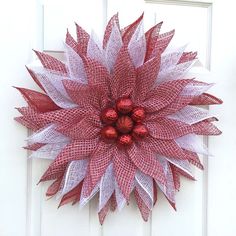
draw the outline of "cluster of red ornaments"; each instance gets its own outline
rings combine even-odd
[[[140,139],[145,138],[148,134],[148,130],[146,126],[141,122],[145,119],[146,113],[145,115],[145,110],[141,107],[134,107],[131,98],[121,98],[116,101],[115,107],[106,108],[106,109],[102,111],[101,117],[102,123],[103,121],[104,126],[101,131],[101,135],[103,139],[109,142],[116,141],[120,144],[126,146],[133,144],[133,139]]]

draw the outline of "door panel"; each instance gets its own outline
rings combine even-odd
[[[221,137],[207,139],[203,137],[202,142],[209,146],[210,152],[216,157],[201,157],[205,167],[205,171],[194,170],[197,181],[189,181],[183,178],[181,180],[181,190],[176,195],[177,213],[173,210],[159,190],[158,201],[148,222],[143,222],[134,200],[120,212],[110,213],[107,217],[103,226],[99,224],[97,214],[97,196],[81,210],[79,206],[63,206],[57,210],[59,200],[53,198],[47,201],[45,193],[49,183],[37,184],[41,176],[51,161],[35,159],[27,159],[28,154],[19,148],[24,145],[23,140],[27,135],[24,128],[6,121],[17,115],[9,109],[19,104],[19,97],[4,107],[6,127],[16,134],[16,139],[11,151],[12,159],[1,158],[0,165],[6,165],[6,170],[0,171],[0,175],[8,176],[8,172],[15,166],[11,163],[18,163],[15,174],[19,181],[11,179],[10,185],[6,185],[5,176],[0,179],[11,196],[19,196],[19,204],[12,204],[16,213],[13,218],[17,227],[17,235],[22,236],[65,236],[85,235],[92,236],[116,236],[120,235],[151,236],[167,236],[171,235],[192,236],[233,236],[236,230],[232,220],[236,218],[236,209],[231,206],[236,189],[233,185],[233,180],[234,147],[236,138],[232,131],[235,129],[233,120],[229,118],[236,114],[236,109],[232,105],[236,98],[234,90],[235,81],[234,77],[236,73],[234,64],[236,32],[231,30],[228,24],[236,19],[233,9],[233,1],[193,1],[129,0],[125,1],[109,0],[63,1],[59,3],[55,1],[44,1],[34,0],[34,4],[28,5],[28,1],[24,0],[22,4],[31,8],[31,13],[20,20],[23,25],[34,16],[31,30],[25,37],[21,36],[21,45],[28,40],[23,50],[29,52],[30,57],[18,57],[16,63],[21,62],[22,70],[19,69],[20,78],[10,80],[3,86],[17,85],[25,83],[25,87],[34,87],[23,70],[23,61],[26,65],[32,59],[30,47],[45,51],[63,60],[63,43],[67,27],[74,35],[75,29],[73,22],[80,24],[89,32],[93,28],[100,37],[107,21],[112,15],[119,11],[122,26],[129,24],[145,10],[145,27],[147,28],[160,21],[164,21],[162,32],[176,28],[176,34],[170,47],[183,45],[188,43],[187,50],[198,51],[199,62],[196,66],[197,71],[199,64],[211,70],[211,77],[219,84],[214,90],[215,94],[224,99],[226,104],[218,108],[214,107],[213,111],[221,120],[219,124],[224,133]],[[3,217],[0,212],[0,216],[5,220],[0,221],[0,234],[4,236],[16,236],[16,230],[10,229],[11,217]],[[11,200],[13,203],[15,198],[0,196],[0,209],[8,210],[2,203]],[[2,155],[8,155],[10,138],[6,138],[0,134],[6,145]],[[23,195],[18,193],[21,188],[26,190]],[[15,12],[15,16],[22,17],[19,13]],[[222,160],[226,155],[228,160]],[[24,51],[18,51],[23,55]],[[222,193],[228,190],[228,194]],[[10,76],[15,78],[16,74]]]

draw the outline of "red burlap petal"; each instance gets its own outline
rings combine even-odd
[[[99,220],[100,224],[103,225],[105,218],[109,211],[111,203],[111,199],[109,199],[103,208],[98,212]]]
[[[157,154],[172,158],[181,159],[187,159],[187,157],[183,150],[180,148],[174,140],[164,140],[156,139],[152,137],[147,137],[145,141],[146,148],[151,150],[157,153]]]
[[[104,93],[108,94],[110,85],[110,76],[108,71],[102,64],[95,60],[87,57],[83,57],[84,67],[87,77],[89,86],[96,86],[100,89],[103,90]]]
[[[114,73],[112,77],[111,85],[111,89],[112,95],[114,100],[117,100],[119,97],[131,95],[134,89],[136,77],[136,72],[130,57],[128,51],[127,47],[122,47],[117,57],[116,64],[115,63]]]
[[[83,182],[83,181],[80,183],[74,188],[62,197],[62,198],[58,207],[58,208],[62,206],[71,202],[73,203],[79,198],[80,198]]]
[[[166,118],[157,118],[155,121],[151,122],[147,122],[147,127],[152,137],[159,139],[174,139],[185,135],[194,132],[194,130],[192,126],[182,122],[181,121],[173,120]]]
[[[100,111],[106,107],[108,100],[106,96],[104,95],[104,91],[99,88],[101,87],[97,86],[90,86],[79,83],[75,81],[69,80],[65,80],[64,79],[63,84],[67,92],[73,101],[77,104],[82,108],[91,109],[91,110],[96,109]]]
[[[70,125],[76,122],[77,122],[85,117],[87,117],[92,114],[92,112],[88,110],[86,109],[74,108],[70,108],[72,109],[63,109],[51,112],[49,112],[42,114],[39,115],[39,119],[44,120],[42,121],[50,123],[52,122],[58,124],[68,124]],[[93,112],[95,115],[96,113],[97,112]]]
[[[194,58],[195,60],[197,56],[197,52],[184,52],[179,60],[178,64],[183,63],[194,60]]]
[[[175,172],[179,172],[177,173],[191,180],[195,180],[195,178],[187,173],[181,169],[173,165],[172,168],[172,170],[177,171]]]
[[[223,102],[222,100],[212,95],[207,93],[205,93],[201,94],[201,95],[194,98],[193,99],[190,104],[191,105],[207,105],[222,104]]]
[[[46,95],[36,91],[24,88],[14,87],[18,90],[19,90],[28,104],[30,106],[34,108],[39,112],[45,112],[52,111],[60,109],[51,99],[51,98]]]
[[[193,125],[194,130],[195,134],[202,135],[220,135],[222,133],[215,125],[211,123],[211,120],[205,120],[200,122],[199,122]]]
[[[67,124],[58,126],[56,130],[68,137],[74,140],[80,140],[93,139],[99,136],[99,135],[101,128],[101,124],[100,117],[95,115],[90,115],[92,116],[86,117],[84,118],[77,123],[73,124],[72,123],[69,127]]]
[[[134,101],[138,103],[143,101],[144,100],[145,100],[147,94],[152,88],[154,83],[157,78],[158,73],[160,68],[160,60],[161,60],[159,56],[158,56],[151,59],[139,67],[138,67],[136,71],[137,75],[135,84],[135,88]]]
[[[48,188],[46,194],[47,197],[51,197],[55,195],[58,191],[61,185],[62,178],[59,178],[55,180]]]
[[[192,164],[199,168],[199,169],[203,170],[204,168],[198,156],[198,154],[187,150],[184,150],[184,151],[188,157],[188,161]]]
[[[108,40],[109,40],[114,24],[116,24],[120,30],[120,28],[118,14],[117,12],[116,14],[111,17],[107,25],[104,33],[103,44],[103,48],[106,48]]]
[[[153,179],[153,207],[157,202],[157,200],[158,194],[156,181]]]
[[[124,44],[127,46],[131,39],[133,34],[134,34],[135,31],[139,24],[143,19],[144,13],[137,19],[137,20],[123,29],[121,30],[122,34],[122,39]]]
[[[18,116],[20,117],[16,117],[13,119],[22,125],[33,131],[36,131],[41,128],[41,127],[36,124],[29,119],[23,116]]]
[[[151,57],[153,50],[155,47],[156,41],[158,37],[161,27],[163,23],[164,22],[162,22],[158,23],[158,24],[154,26],[145,33],[146,43],[146,51],[145,60],[144,60],[145,62],[149,60]],[[156,56],[158,55],[153,55]]]
[[[49,122],[41,117],[43,115],[47,113],[40,113],[38,112],[34,109],[30,107],[21,107],[16,109],[23,115],[22,119],[31,126],[34,127],[33,130],[42,128],[50,123],[51,122]],[[16,118],[19,123],[21,121]]]
[[[116,180],[121,191],[126,199],[129,200],[131,191],[132,183],[134,179],[135,175],[136,168],[132,162],[129,158],[126,152],[123,150],[116,149],[115,154],[114,152],[113,160],[115,176]]]
[[[96,148],[91,156],[89,166],[91,177],[92,184],[92,188],[96,186],[97,182],[98,183],[105,172],[108,166],[111,162],[113,155],[114,152],[116,148],[116,146],[112,144],[108,144],[102,141],[100,141]]]
[[[173,37],[175,33],[175,30],[173,30],[168,32],[167,32],[159,35],[156,41],[156,43],[152,53],[152,56],[163,53],[166,48],[169,44]]]
[[[144,221],[148,221],[149,213],[150,215],[150,210],[146,205],[140,196],[136,188],[134,190],[134,195],[138,206],[141,214]]]
[[[34,50],[34,51],[41,62],[44,68],[55,71],[59,72],[66,75],[68,74],[66,67],[66,65],[62,62],[55,58],[45,53]]]
[[[116,198],[115,193],[114,191],[110,199],[111,200],[110,204],[111,202],[110,206],[110,210],[114,212],[116,210],[117,206]]]
[[[39,80],[36,74],[30,69],[26,66],[26,68],[32,78],[37,85],[45,92],[46,92]]]
[[[173,179],[175,188],[178,192],[180,189],[180,175],[178,171],[175,170],[177,169],[175,169],[173,164],[169,163],[171,168]]]
[[[145,109],[148,112],[155,112],[160,110],[172,103],[181,92],[187,84],[191,82],[193,80],[187,79],[183,80],[177,80],[166,82],[155,88],[149,93],[145,101],[141,104]]]
[[[78,47],[78,51],[80,55],[86,55],[87,53],[87,47],[90,36],[89,35],[84,29],[77,24],[76,25],[77,39]]]
[[[66,40],[65,38],[65,43],[74,50],[74,51],[78,53],[79,52],[78,49],[78,43],[76,41],[71,35],[67,29]]]
[[[42,177],[40,181],[45,181],[53,179],[63,174],[67,166],[71,161],[76,160],[87,158],[90,156],[90,155],[95,149],[98,143],[98,139],[93,139],[89,140],[77,140],[73,141],[65,147],[57,157],[52,163]]]
[[[24,148],[24,149],[32,151],[36,151],[37,150],[47,144],[39,143],[35,143],[33,144],[28,145],[22,148]]]
[[[147,148],[143,143],[142,147],[138,147],[138,146],[134,144],[129,148],[127,150],[129,156],[132,161],[137,167],[139,169],[144,173],[158,180],[163,184],[165,183],[165,177],[162,165],[161,164],[156,158],[156,156],[154,152],[151,149]]]

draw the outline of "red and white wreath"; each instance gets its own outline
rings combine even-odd
[[[200,108],[194,105],[204,105],[219,104],[223,101],[205,92],[213,85],[186,76],[187,72],[193,65],[196,60],[197,52],[184,52],[184,47],[171,51],[166,49],[174,35],[174,30],[160,35],[161,22],[144,33],[143,24],[143,15],[127,27],[120,29],[117,13],[110,20],[105,30],[103,41],[101,45],[94,35],[90,35],[78,25],[76,25],[77,41],[67,31],[65,47],[66,62],[60,61],[44,53],[35,51],[43,67],[37,68],[28,68],[29,73],[43,92],[39,92],[24,88],[18,88],[29,105],[18,109],[21,114],[16,120],[35,132],[28,139],[28,144],[26,148],[33,151],[32,157],[52,159],[51,163],[39,182],[54,180],[48,189],[46,195],[51,196],[56,195],[61,198],[60,206],[68,203],[85,205],[95,194],[99,195],[98,209],[99,219],[102,224],[109,210],[121,209],[129,202],[132,191],[143,218],[145,222],[157,200],[157,192],[161,190],[171,205],[175,208],[175,194],[180,188],[180,175],[194,180],[191,170],[191,164],[204,169],[197,154],[207,154],[207,150],[202,144],[197,135],[217,135],[221,133],[212,122],[217,119],[210,116],[206,109]]]

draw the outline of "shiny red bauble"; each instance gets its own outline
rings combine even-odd
[[[123,116],[119,117],[116,123],[116,127],[119,132],[123,134],[129,133],[132,129],[133,127],[133,123],[132,119],[128,116]]]
[[[129,98],[122,98],[118,99],[116,103],[116,107],[119,112],[123,114],[127,114],[132,111],[133,107],[133,103],[131,99]]]
[[[101,116],[101,120],[104,122],[102,123],[108,124],[112,124],[116,122],[118,118],[118,114],[114,108],[108,108],[104,110],[103,109]]]
[[[125,146],[130,146],[133,142],[132,136],[128,134],[124,134],[120,136],[119,135],[118,142],[119,144]]]
[[[101,132],[101,136],[106,140],[116,140],[118,136],[118,133],[116,129],[112,126],[106,126],[102,128]]]
[[[135,107],[132,111],[131,117],[133,121],[137,122],[141,122],[142,121],[145,119],[146,115],[144,108],[140,107]]]
[[[134,126],[132,133],[133,137],[138,138],[145,138],[148,134],[149,133],[147,127],[143,124],[138,124]]]

